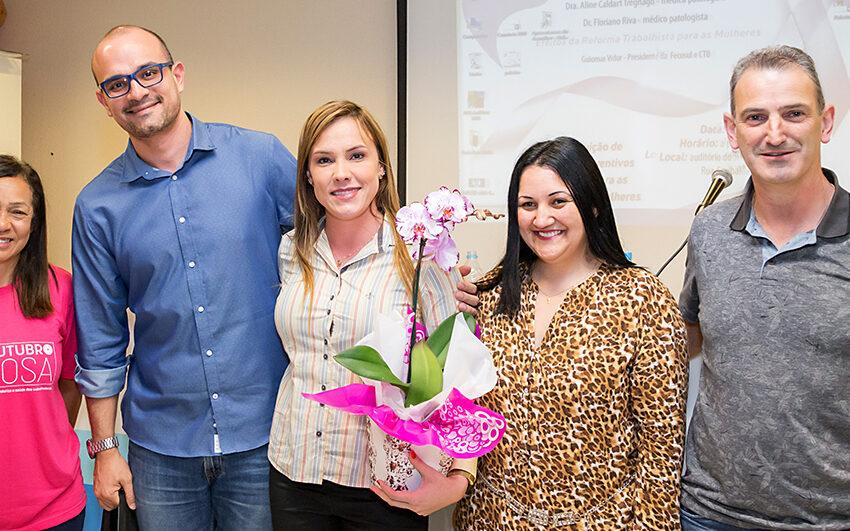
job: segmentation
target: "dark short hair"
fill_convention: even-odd
[[[825,101],[821,84],[812,57],[802,50],[788,45],[766,47],[752,51],[738,61],[734,68],[730,81],[730,107],[733,117],[735,112],[735,105],[734,92],[738,82],[743,74],[751,68],[762,70],[779,70],[796,65],[803,69],[813,82],[816,89],[818,112],[822,112],[825,106]]]
[[[52,313],[53,307],[50,298],[48,280],[49,265],[47,255],[46,203],[43,187],[38,173],[29,165],[10,155],[0,155],[0,178],[21,177],[31,189],[33,212],[29,240],[20,255],[13,274],[13,282],[18,298],[19,305],[25,317],[32,318],[44,317]]]
[[[568,137],[558,137],[554,139],[537,143],[528,148],[519,158],[512,172],[508,192],[508,228],[505,254],[501,262],[502,269],[499,284],[502,290],[496,312],[514,315],[519,309],[523,276],[522,271],[533,263],[537,257],[521,237],[518,222],[518,193],[522,174],[529,166],[538,166],[550,169],[558,175],[567,187],[580,214],[586,235],[590,252],[601,261],[614,267],[635,267],[634,263],[626,258],[618,233],[612,207],[603,177],[597,164],[585,146],[576,139]]]

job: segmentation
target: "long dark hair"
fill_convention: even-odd
[[[48,279],[49,266],[47,255],[46,205],[43,187],[38,173],[29,165],[10,155],[0,155],[0,178],[19,177],[25,181],[31,190],[33,211],[29,240],[21,252],[13,274],[13,282],[17,295],[19,305],[26,318],[38,318],[45,317],[54,311],[50,298]]]
[[[618,235],[612,207],[604,180],[597,164],[585,146],[577,140],[569,137],[558,137],[554,139],[537,143],[528,148],[519,158],[512,172],[508,193],[508,228],[505,254],[501,262],[501,275],[495,279],[501,287],[500,300],[496,309],[497,313],[515,315],[519,309],[523,276],[522,271],[530,266],[537,257],[521,237],[518,224],[518,195],[521,175],[530,166],[546,167],[558,174],[568,189],[580,214],[586,235],[590,252],[599,260],[614,267],[635,267],[634,263],[626,258]]]

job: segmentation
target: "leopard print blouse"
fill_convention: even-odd
[[[633,529],[668,530],[679,529],[679,482],[685,423],[685,402],[687,386],[687,358],[684,325],[670,292],[657,278],[640,268],[603,267],[567,294],[538,349],[533,347],[533,322],[538,289],[525,272],[518,316],[495,315],[500,292],[499,286],[482,292],[480,304],[482,339],[492,351],[498,374],[498,384],[477,402],[506,416],[507,432],[495,450],[479,459],[478,483],[455,509],[454,522],[456,530],[537,529],[606,530]],[[493,283],[500,273],[497,269],[482,281]]]

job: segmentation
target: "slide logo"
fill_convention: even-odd
[[[32,341],[30,342],[0,343],[0,393],[49,390],[52,386],[57,367],[57,361],[56,350],[52,342]]]

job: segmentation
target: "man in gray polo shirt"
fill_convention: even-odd
[[[691,231],[686,279],[679,303],[689,331],[689,351],[703,353],[700,389],[686,444],[686,471],[682,484],[682,522],[684,531],[749,529],[818,530],[850,529],[850,235],[850,195],[840,187],[835,173],[821,167],[820,144],[831,140],[835,107],[826,105],[812,59],[799,49],[784,46],[756,50],[739,61],[731,80],[731,112],[723,117],[731,146],[739,150],[752,175],[744,194],[707,209],[696,218]]]

